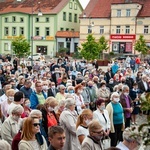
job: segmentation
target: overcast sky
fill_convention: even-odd
[[[83,8],[84,9],[90,0],[79,0]]]

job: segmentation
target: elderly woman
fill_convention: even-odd
[[[1,109],[2,113],[6,119],[7,116],[7,113],[9,105],[14,101],[14,97],[15,91],[14,89],[11,89],[6,91],[7,100],[3,101],[1,105]]]
[[[65,110],[61,113],[59,121],[60,121],[60,125],[64,128],[66,137],[66,140],[63,150],[80,150],[80,145],[78,141],[78,139],[76,133],[76,126],[77,118],[77,114],[75,110],[75,107],[76,103],[74,99],[73,98],[69,98],[65,100]]]
[[[102,143],[101,145],[101,140],[103,137],[103,129],[99,122],[97,120],[93,120],[89,125],[88,127],[89,129],[89,136],[85,137],[84,141],[82,143],[81,150],[103,150]]]
[[[55,108],[58,104],[57,100],[53,97],[48,97],[45,102],[44,105],[45,106],[41,109],[43,120],[42,118],[42,123],[47,136],[48,136],[48,129],[49,127],[58,125],[58,121],[54,110]]]
[[[119,149],[123,150],[121,149],[126,150],[130,150],[139,149],[139,147],[142,143],[142,137],[139,131],[138,132],[138,127],[128,127],[128,129],[127,127],[123,133],[123,142],[120,142],[117,146],[117,148],[121,148]]]
[[[21,120],[21,115],[23,112],[24,111],[22,106],[20,105],[16,105],[18,106],[13,107],[11,114],[4,122],[2,125],[1,132],[2,139],[6,140],[11,146],[12,142],[12,141],[14,137],[18,132],[20,128],[22,119]]]
[[[110,90],[106,87],[106,83],[102,82],[98,91],[97,96],[99,98],[104,99],[107,104],[109,101],[110,94]]]
[[[98,120],[101,125],[103,128],[105,136],[109,136],[110,130],[110,121],[108,112],[105,107],[105,101],[102,99],[98,99],[96,102],[97,110],[93,112],[93,118]]]
[[[60,85],[59,87],[59,91],[56,95],[55,97],[59,103],[61,100],[65,100],[67,94],[65,92],[66,87],[64,85]]]
[[[65,100],[61,100],[63,101],[60,101],[57,107],[56,113],[56,117],[58,121],[60,116],[60,115],[63,111],[65,106]]]
[[[77,113],[80,114],[81,114],[82,110],[82,109],[86,108],[85,107],[82,95],[81,95],[83,91],[83,86],[80,84],[79,84],[75,86],[75,94],[73,96],[76,102]]]
[[[109,115],[110,121],[110,134],[111,142],[111,146],[116,146],[118,141],[121,141],[122,139],[122,130],[124,126],[124,115],[122,106],[119,102],[120,98],[119,94],[116,92],[114,92],[111,96],[111,101],[106,107],[107,110]]]
[[[24,84],[25,80],[24,76],[19,76],[18,79],[18,83],[16,88],[19,90],[20,90],[20,89]]]

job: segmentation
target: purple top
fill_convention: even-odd
[[[125,99],[127,107],[125,108],[131,108],[128,96],[125,96]],[[125,116],[126,118],[130,118],[131,117],[131,113],[130,113],[127,111],[125,111]]]

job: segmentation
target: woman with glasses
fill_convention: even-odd
[[[65,101],[65,108],[63,112],[61,114],[59,119],[60,125],[64,128],[65,132],[66,138],[65,144],[63,150],[80,150],[80,145],[78,141],[78,139],[76,133],[76,128],[77,118],[78,116],[76,110],[75,112],[75,107],[76,103],[74,99],[72,98],[67,98]]]
[[[89,131],[89,135],[86,137],[85,138],[82,143],[81,148],[81,150],[103,150],[102,143],[101,145],[101,140],[103,137],[104,132],[102,127],[98,121],[97,120],[93,120],[93,122],[92,120],[88,126]]]
[[[31,117],[27,118],[24,122],[22,132],[22,139],[19,143],[19,150],[47,150],[47,144],[45,139],[42,135],[42,138],[41,143],[39,143],[36,137],[36,134],[39,132],[40,128],[40,124],[39,119],[35,118],[29,118]]]

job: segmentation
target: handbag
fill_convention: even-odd
[[[102,145],[104,150],[110,148],[111,146],[110,147],[110,142],[111,142],[109,137],[105,137],[102,141]]]

